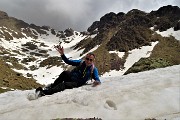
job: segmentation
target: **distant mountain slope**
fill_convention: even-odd
[[[86,36],[69,28],[64,31],[57,31],[47,26],[37,26],[33,24],[28,24],[21,20],[11,17],[9,17],[7,13],[0,11],[0,60],[1,66],[0,83],[0,87],[8,87],[18,89],[22,89],[18,87],[24,84],[27,84],[27,86],[23,86],[22,88],[26,89],[30,88],[31,89],[40,85],[38,84],[31,86],[30,83],[25,82],[24,80],[29,80],[27,81],[33,80],[32,83],[33,84],[36,82],[32,78],[39,80],[39,78],[43,78],[47,80],[54,78],[62,71],[64,65],[59,57],[59,53],[55,51],[54,46],[60,43],[64,45],[69,44],[69,47],[71,47],[77,42],[78,42]],[[59,73],[55,75],[47,71],[43,73],[41,68],[48,69],[53,66],[59,66]],[[9,81],[12,80],[22,81],[23,82],[17,82],[15,85],[3,84],[4,78]],[[45,77],[44,73],[48,72],[50,74]],[[16,78],[16,73],[21,77]],[[13,75],[4,74],[8,72]],[[8,69],[3,68],[7,65]],[[9,76],[6,79],[5,76]],[[44,83],[39,82],[42,84]],[[80,55],[76,56],[77,57]]]
[[[176,6],[172,6],[168,5],[170,6],[165,6],[160,8],[159,10],[150,12],[151,13],[146,13],[142,11],[135,9],[134,9],[130,11],[126,14],[121,12],[117,14],[113,13],[112,12],[105,15],[98,21],[95,22],[88,28],[89,34],[98,33],[97,36],[92,40],[99,44],[103,41],[102,37],[99,36],[103,35],[106,32],[111,32],[112,36],[109,40],[110,40],[107,44],[107,46],[108,50],[112,50],[125,51],[131,50],[135,48],[137,48],[150,42],[156,40],[155,38],[151,38],[153,33],[157,30],[164,31],[172,27],[173,27],[175,31],[180,30],[179,22],[180,18],[180,8]],[[150,31],[149,29],[150,27],[154,27],[154,31]],[[115,47],[111,45],[118,43]],[[90,49],[94,46],[92,44],[91,48],[87,48],[85,49]]]
[[[161,32],[173,27],[174,31],[180,31],[180,8],[176,6],[167,5],[169,6],[164,6],[157,10],[158,11],[153,11],[149,13],[144,12],[136,9],[131,10],[126,14],[121,12],[116,14],[112,12],[107,14],[100,18],[100,21],[95,21],[88,29],[89,34],[96,36],[92,38],[87,38],[87,39],[79,43],[76,47],[84,49],[84,53],[88,51],[93,48],[97,45],[101,45],[95,52],[97,55],[97,61],[105,61],[103,62],[98,62],[98,66],[103,73],[113,69],[118,70],[123,69],[130,50],[138,48],[138,49],[144,46],[148,46],[152,44],[152,42],[161,41],[157,44],[169,43],[169,39],[171,39],[170,41],[174,43],[170,48],[169,45],[164,46],[164,49],[158,48],[157,47],[163,46],[159,44],[156,48],[160,50],[166,50],[165,47],[169,47],[170,51],[174,51],[176,53],[170,53],[169,51],[166,55],[158,53],[158,57],[156,54],[155,60],[161,58],[169,61],[171,65],[174,64],[180,64],[179,49],[178,47],[180,43],[173,38],[164,38],[158,35],[156,31],[160,31]],[[110,54],[109,51],[114,51],[125,52],[124,56],[121,58],[114,54]],[[117,67],[113,67],[115,62],[116,66]],[[175,60],[177,62],[171,62]],[[152,52],[155,53],[155,51]]]
[[[71,59],[82,59],[87,52],[94,52],[96,55],[96,59],[95,64],[99,71],[99,75],[103,75],[111,71],[115,71],[119,74],[125,74],[158,68],[180,64],[180,43],[175,36],[165,37],[161,36],[160,33],[169,29],[172,29],[179,34],[180,28],[180,7],[168,5],[160,8],[156,11],[152,11],[149,13],[135,9],[132,10],[127,13],[119,12],[118,14],[111,12],[101,17],[99,21],[95,21],[86,31],[80,33],[69,28],[64,31],[57,31],[48,26],[38,26],[33,24],[29,24],[16,18],[8,16],[8,14],[0,10],[0,59],[2,63],[8,65],[12,70],[25,77],[27,77],[22,79],[31,78],[35,79],[42,84],[47,84],[54,81],[54,80],[64,69],[68,69],[69,67],[63,63],[57,51],[52,47],[55,45],[60,44],[64,46],[66,55]],[[7,87],[7,85],[0,85],[3,87]],[[13,71],[8,69],[9,73]],[[12,80],[17,78],[8,78]],[[169,33],[171,35],[175,34]]]

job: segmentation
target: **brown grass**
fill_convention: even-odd
[[[159,42],[154,48],[150,57],[153,58],[160,58],[164,59],[168,61],[173,65],[175,65],[180,64],[180,41],[179,41],[175,39],[173,38],[175,37],[165,37],[161,39],[160,38]]]
[[[0,61],[0,68],[1,66],[0,73],[0,77],[1,75],[0,82],[0,87],[5,87],[14,89],[18,89],[23,90],[31,89],[41,86],[43,86],[37,83],[36,82],[34,79],[30,78],[26,78],[21,75],[21,74],[16,72],[11,69],[9,65],[5,63],[1,58]],[[6,90],[2,90],[1,88],[0,93],[5,91]]]

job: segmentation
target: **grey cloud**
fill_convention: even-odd
[[[107,13],[112,12],[118,13],[119,12],[125,12],[125,13],[132,9],[137,9],[149,12],[153,10],[157,10],[158,8],[169,4],[173,5],[180,6],[180,4],[179,0],[1,0],[0,3],[0,10],[7,12],[9,16],[12,16],[25,21],[29,23],[33,23],[40,26],[45,25],[46,25],[58,30],[64,30],[69,27],[75,30],[80,31],[84,31],[95,21],[99,20],[100,18],[101,17]]]

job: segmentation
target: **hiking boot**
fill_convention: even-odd
[[[37,93],[39,91],[43,91],[42,87],[38,87],[35,91]]]
[[[37,99],[39,97],[45,96],[45,95],[43,91],[42,87],[38,87],[35,91]]]

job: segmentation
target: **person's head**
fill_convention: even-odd
[[[87,66],[88,66],[92,65],[95,59],[95,55],[92,53],[88,53],[85,58],[86,67]]]

